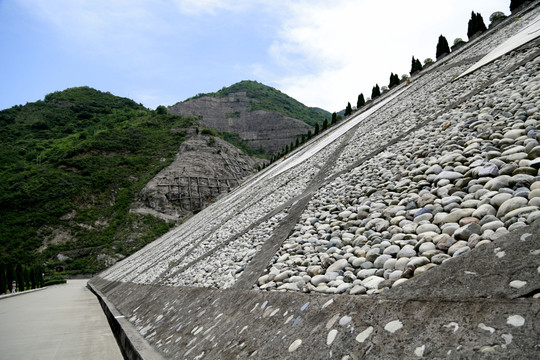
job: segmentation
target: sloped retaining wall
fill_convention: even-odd
[[[128,350],[128,358],[139,358],[144,341],[131,342],[130,333],[125,332],[126,323],[165,358],[204,359],[286,359],[327,358],[348,359],[479,358],[538,358],[540,354],[539,338],[540,290],[540,221],[531,226],[512,233],[490,244],[483,246],[412,279],[407,283],[376,296],[322,295],[296,293],[158,286],[111,282],[98,278],[92,279],[89,284],[97,294],[111,322],[123,322],[121,326],[114,325],[115,332],[121,332],[121,345]],[[118,313],[108,308],[111,303],[115,303]]]

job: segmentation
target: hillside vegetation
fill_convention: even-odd
[[[196,99],[204,96],[217,97],[225,97],[231,93],[246,92],[247,96],[251,99],[251,111],[262,110],[275,112],[293,118],[303,121],[308,124],[314,126],[318,122],[320,126],[327,119],[331,117],[331,113],[319,108],[310,108],[289,96],[276,89],[255,81],[244,80],[228,87],[224,87],[220,90],[214,93],[209,93],[199,94],[187,100]]]
[[[104,268],[110,259],[116,259],[129,254],[166,232],[171,225],[153,217],[129,213],[129,206],[135,195],[156,173],[172,161],[180,144],[186,139],[186,128],[194,125],[194,119],[167,114],[161,109],[151,111],[129,99],[115,96],[86,87],[79,87],[47,95],[44,100],[0,111],[0,218],[0,263],[11,264],[46,263],[49,269],[60,265],[74,273],[90,273]]]

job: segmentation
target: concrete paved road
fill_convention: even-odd
[[[97,299],[86,287],[87,280],[69,280],[67,284],[52,286],[43,290],[0,300],[0,359],[123,359],[105,316]]]

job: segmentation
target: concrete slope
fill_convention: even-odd
[[[412,78],[411,84],[396,87],[376,101],[248,181],[177,228],[101,274],[91,282],[146,340],[166,358],[409,358],[475,358],[479,356],[499,358],[538,357],[538,326],[534,320],[538,313],[538,223],[540,216],[540,52],[536,38],[462,78],[456,78],[487,54],[534,22],[540,13],[537,2],[510,19]]]

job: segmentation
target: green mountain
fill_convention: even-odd
[[[255,81],[244,80],[232,85],[228,87],[224,87],[220,90],[214,93],[197,94],[196,96],[186,100],[186,101],[199,98],[206,96],[221,98],[226,97],[231,93],[246,92],[247,97],[251,99],[251,111],[260,110],[264,110],[274,112],[303,121],[314,127],[316,123],[323,124],[325,118],[330,119],[331,115],[328,111],[318,108],[308,107],[298,101],[276,89]]]
[[[152,216],[129,213],[129,207],[135,196],[154,175],[173,161],[178,147],[186,138],[186,129],[195,126],[195,119],[168,114],[163,106],[154,111],[149,110],[129,99],[119,97],[87,87],[78,87],[47,95],[44,100],[0,111],[0,259],[0,263],[45,263],[49,269],[61,264],[74,272],[91,273],[105,267],[111,258],[128,255],[167,231],[172,225]]]
[[[163,106],[150,110],[131,100],[87,87],[78,87],[48,94],[43,100],[0,111],[0,255],[0,269],[4,264],[12,268],[21,263],[27,267],[44,265],[49,273],[60,266],[72,274],[97,272],[146,245],[166,232],[174,225],[167,216],[155,216],[161,209],[151,207],[165,202],[164,195],[147,187],[158,173],[162,174],[175,164],[182,169],[190,168],[187,163],[176,164],[180,148],[191,149],[208,160],[211,154],[225,151],[249,173],[254,161],[219,141],[215,141],[216,135],[232,143],[241,143],[246,149],[251,145],[236,134],[220,133],[207,129],[201,117],[173,115]],[[310,126],[298,119],[313,123],[322,122],[330,115],[323,110],[307,107],[277,90],[252,81],[245,81],[215,92],[214,97],[222,97],[231,92],[245,92],[246,112],[253,114],[252,123],[262,123],[277,127],[285,134],[296,130],[290,123],[295,123],[303,134]],[[242,178],[242,174],[231,175],[217,163],[210,168],[226,177]],[[274,113],[280,113],[279,117],[296,117],[283,122],[266,121]],[[257,109],[267,111],[266,119],[258,119]],[[285,137],[283,147],[296,138]],[[140,211],[141,206],[150,208],[150,212]],[[199,143],[207,145],[203,148],[197,147]],[[159,194],[161,202],[154,201]],[[164,209],[174,208],[174,203]],[[224,155],[213,160],[219,161]]]

